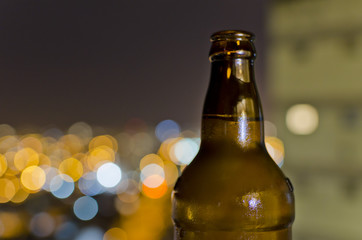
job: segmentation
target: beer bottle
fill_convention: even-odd
[[[199,152],[193,161],[185,169],[175,185],[172,198],[175,235],[175,240],[292,240],[291,227],[294,220],[294,198],[292,185],[268,154],[264,142],[264,131],[262,110],[255,82],[253,65],[256,56],[252,33],[244,31],[220,31],[211,36],[212,45],[209,56],[212,65],[211,70],[211,78],[204,105],[202,117],[201,143]]]

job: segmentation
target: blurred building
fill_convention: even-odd
[[[285,142],[286,156],[284,170],[294,183],[296,199],[296,220],[294,226],[294,240],[338,240],[342,239],[355,240],[362,238],[362,230],[359,226],[362,218],[362,142],[362,29],[362,1],[355,0],[281,1],[275,2],[270,11],[269,27],[270,39],[268,62],[269,70],[269,87],[274,108],[272,119],[278,130],[278,136]]]

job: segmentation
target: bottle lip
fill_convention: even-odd
[[[243,40],[252,41],[255,39],[255,35],[251,32],[243,30],[222,30],[224,31],[219,31],[211,35],[210,40],[211,42],[215,41],[226,40]]]
[[[209,54],[209,60],[211,61],[229,59],[242,58],[255,59],[256,55],[255,47],[254,42],[255,35],[251,32],[240,30],[226,30],[224,31],[220,31],[213,34],[210,39],[212,44]]]

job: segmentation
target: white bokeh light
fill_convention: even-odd
[[[172,147],[173,154],[172,155],[171,160],[177,164],[182,165],[187,165],[191,163],[191,162],[197,154],[199,150],[199,146],[197,142],[194,140],[189,138],[185,138],[180,140]]]
[[[312,133],[317,129],[319,121],[318,112],[316,108],[308,104],[297,104],[288,109],[286,116],[286,124],[288,128],[292,133],[300,135],[307,135]]]
[[[155,188],[159,186],[164,182],[165,176],[164,170],[161,166],[157,164],[152,163],[147,165],[142,169],[140,176],[142,183],[151,188]]]
[[[99,183],[103,186],[107,188],[111,188],[116,186],[121,180],[122,176],[122,174],[121,170],[119,166],[111,162],[110,162],[103,164],[97,171],[97,179]]]

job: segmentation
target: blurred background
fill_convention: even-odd
[[[362,84],[360,80],[362,59],[362,2],[357,0],[253,0],[232,0],[200,2],[190,1],[115,1],[1,0],[0,6],[0,239],[113,240],[172,240],[172,230],[170,194],[177,177],[198,151],[201,110],[209,79],[210,65],[208,60],[209,38],[212,33],[224,29],[244,29],[255,33],[257,50],[256,77],[264,109],[267,147],[270,154],[294,184],[296,200],[296,220],[293,226],[293,240],[358,240],[362,234],[359,224],[362,217],[362,151],[360,145],[362,133]]]

